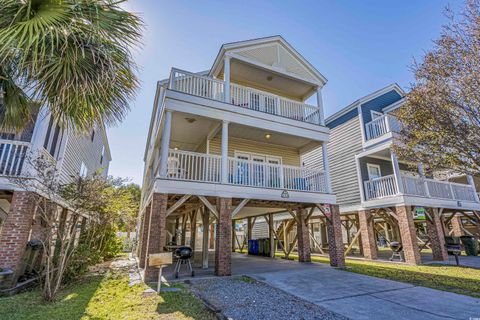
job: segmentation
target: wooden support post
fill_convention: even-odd
[[[190,242],[190,246],[192,249],[192,256],[193,258],[195,254],[196,244],[196,235],[197,227],[196,229],[197,215],[197,210],[195,210],[191,212],[190,219],[190,236],[191,234]],[[191,260],[194,261],[194,259]]]
[[[269,216],[268,220],[269,226],[269,237],[270,253],[270,257],[273,258],[275,257],[275,250],[274,231],[274,227],[273,214],[270,213]]]
[[[231,223],[232,223],[232,252],[235,252],[236,242],[236,236],[235,223],[237,222],[233,219]]]
[[[183,214],[182,218],[182,222],[181,239],[181,243],[179,243],[183,246],[185,246],[186,242],[186,232],[187,220],[188,216],[187,214]]]
[[[209,254],[209,223],[210,213],[207,207],[205,205],[203,208],[203,215],[202,220],[203,224],[202,229],[203,229],[202,240],[202,268],[207,270],[208,266]]]

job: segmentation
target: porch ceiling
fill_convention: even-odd
[[[231,75],[230,77],[232,82],[270,92],[283,96],[302,101],[306,99],[314,93],[316,89],[316,86],[298,79],[294,79],[280,73],[258,67],[233,58],[231,60]],[[220,71],[220,75],[223,75],[223,66]]]
[[[209,134],[214,133],[214,136],[221,135],[221,122],[217,120],[184,113],[176,112],[173,115],[171,139],[171,148],[177,148],[181,150],[195,151],[200,144],[204,142]],[[273,132],[253,127],[246,126],[239,124],[231,123],[229,127],[229,137],[233,137],[282,146],[291,147],[298,149],[316,147],[317,145],[307,138],[300,137],[278,132]],[[270,134],[270,139],[266,138],[266,134]]]

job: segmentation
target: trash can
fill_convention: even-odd
[[[248,243],[248,254],[253,255],[258,255],[259,253],[259,249],[258,240],[249,240]]]
[[[449,236],[445,236],[445,244],[448,245],[460,245],[461,243],[460,239],[459,237]]]
[[[479,247],[478,240],[476,237],[470,236],[461,236],[460,238],[463,245],[464,245],[466,254],[469,256],[477,256],[479,251]]]

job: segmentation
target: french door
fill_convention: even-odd
[[[237,172],[241,174],[240,180],[245,184],[256,186],[279,188],[280,186],[280,172],[281,158],[277,157],[264,155],[241,152],[236,152],[235,157],[240,160],[248,160],[248,162],[239,162],[237,166]]]

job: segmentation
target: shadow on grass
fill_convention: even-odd
[[[70,319],[74,320],[81,319],[85,312],[87,306],[97,290],[103,278],[102,276],[86,277],[69,285],[61,290],[56,301],[51,303],[45,303],[42,299],[40,289],[36,289],[9,297],[0,298],[0,319],[18,320],[29,319],[50,320]]]

